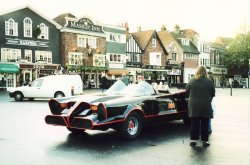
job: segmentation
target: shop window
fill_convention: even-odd
[[[1,48],[1,62],[16,62],[20,60],[21,58],[21,49],[17,49],[5,48]]]
[[[106,56],[101,54],[95,54],[93,58],[93,66],[104,67],[105,67],[106,63]]]
[[[32,63],[32,50],[25,50],[25,55],[24,56],[25,60],[29,63]]]
[[[83,54],[81,53],[73,52],[69,52],[69,65],[82,65],[83,63]]]
[[[52,52],[50,51],[35,51],[35,59],[36,63],[46,63],[51,64],[52,62]]]

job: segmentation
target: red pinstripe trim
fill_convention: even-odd
[[[145,115],[143,111],[139,109],[134,108],[136,109],[131,109],[128,113],[124,118],[124,119],[117,120],[104,123],[98,124],[94,124],[94,126],[99,126],[106,125],[110,124],[117,123],[125,121],[127,117],[131,112],[136,110],[141,111],[144,115],[145,118]]]

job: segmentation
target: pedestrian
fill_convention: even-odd
[[[212,134],[212,122],[210,117],[208,125],[208,133],[209,135]],[[212,102],[212,109],[213,117],[214,117],[216,106],[215,108],[215,104],[213,100]]]
[[[209,118],[208,127],[208,134],[210,135],[212,132],[212,123],[211,118]],[[215,85],[213,77],[210,75],[208,76],[209,78],[212,82],[215,88]],[[213,115],[214,117],[214,112],[215,106],[212,100],[212,109]]]
[[[215,95],[215,88],[212,82],[208,77],[208,75],[205,66],[199,66],[196,71],[194,78],[191,79],[186,86],[186,90],[188,99],[188,112],[189,116],[191,119],[190,146],[195,146],[197,145],[197,141],[201,138],[202,144],[206,147],[210,145],[209,141],[208,132],[208,127],[209,119],[214,117],[213,116],[212,108],[211,104],[212,100]]]
[[[102,73],[100,83],[101,83],[100,86],[102,90],[102,92],[104,92],[109,88],[108,84],[108,80],[105,74],[106,73]]]

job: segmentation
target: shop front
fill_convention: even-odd
[[[41,77],[42,77],[55,74],[59,74],[60,66],[60,64],[35,64],[31,63],[33,64],[20,64],[20,73],[17,78],[17,82],[18,86],[27,85],[29,82]]]
[[[245,66],[238,67],[228,68],[228,74],[226,76],[227,78],[231,78],[233,81],[232,86],[235,88],[249,88],[249,84],[248,80],[249,81],[248,77],[249,73],[249,66],[245,65]]]
[[[140,78],[141,79],[142,72],[142,68],[143,64],[140,62],[128,62],[127,61],[126,66],[128,73],[130,82],[133,83],[137,82]]]
[[[82,66],[68,66],[68,73],[71,74],[76,74],[80,75],[83,81],[83,88],[99,88],[100,78],[101,78],[101,74],[107,71],[107,69],[106,67],[88,66],[84,66],[80,65]]]
[[[161,82],[164,84],[168,84],[172,86],[176,86],[176,84],[184,83],[183,82],[183,65],[172,65],[160,66],[150,65],[146,65],[145,68],[142,69],[145,80],[151,83],[154,81],[158,84]]]
[[[17,74],[19,73],[19,69],[18,65],[17,65],[13,63],[0,63],[0,90],[4,90],[8,88],[16,87],[16,82]]]
[[[210,80],[211,79],[212,79],[214,83],[215,87],[225,87],[229,85],[228,78],[226,75],[228,74],[227,68],[221,67],[211,66],[211,67],[208,73],[209,73]]]

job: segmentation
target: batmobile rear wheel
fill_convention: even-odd
[[[142,126],[142,120],[139,114],[135,112],[132,112],[132,113],[128,115],[128,116],[124,122],[120,127],[118,130],[120,134],[121,134],[123,138],[129,139],[133,139],[139,136],[141,132]]]
[[[67,129],[71,132],[75,134],[80,134],[85,132],[85,130],[84,129],[80,129],[72,128],[67,127]]]

